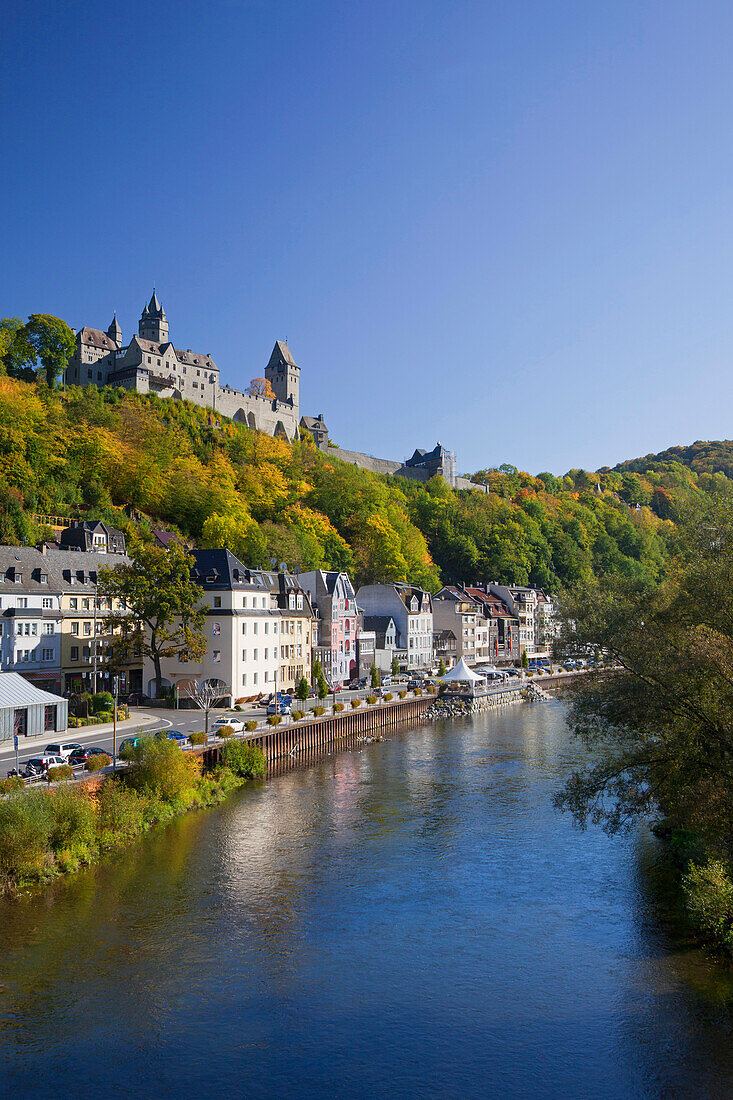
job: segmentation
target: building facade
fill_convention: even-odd
[[[296,578],[292,575],[249,569],[226,549],[193,550],[194,564],[191,575],[202,591],[201,604],[206,613],[205,627],[206,651],[199,660],[189,660],[185,654],[162,661],[163,687],[174,688],[188,680],[222,680],[226,686],[225,696],[233,701],[279,690],[293,692],[299,679],[310,672],[314,618],[309,599]],[[146,661],[145,680],[147,693],[154,696],[155,684],[152,662]]]
[[[357,604],[364,610],[365,620],[371,616],[390,616],[394,621],[397,631],[397,647],[400,663],[407,671],[430,668],[434,662],[433,639],[433,616],[431,593],[406,583],[394,583],[369,585],[361,587],[357,594]]]
[[[286,343],[277,340],[264,373],[275,397],[249,394],[220,384],[219,369],[210,354],[177,348],[169,338],[169,326],[165,312],[154,291],[139,320],[137,332],[126,345],[115,314],[107,330],[84,327],[77,333],[75,351],[66,371],[66,382],[75,385],[119,386],[142,393],[154,393],[163,398],[184,399],[215,410],[254,429],[292,441],[296,436],[299,420],[299,370]]]
[[[111,686],[111,673],[107,666],[108,652],[116,631],[108,620],[113,610],[108,600],[98,595],[99,569],[129,563],[125,554],[113,554],[107,550],[91,551],[51,548],[44,544],[41,548],[0,546],[0,671],[20,671],[24,677],[46,690],[70,694],[85,691],[108,690]],[[119,695],[140,691],[142,687],[142,659],[139,653],[131,652],[129,661],[116,670]]]
[[[317,653],[327,680],[331,685],[348,683],[358,672],[357,644],[358,634],[358,613],[356,597],[352,582],[347,573],[335,571],[316,570],[300,574],[299,581],[305,591],[309,593],[311,602],[316,609],[318,626]]]

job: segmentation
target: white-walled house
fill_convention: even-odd
[[[162,662],[163,687],[171,687],[185,680],[219,679],[227,685],[226,694],[232,701],[278,690],[293,691],[300,676],[309,676],[313,615],[309,601],[295,578],[287,574],[249,569],[226,549],[192,550],[195,561],[191,576],[202,588],[202,604],[206,611],[205,627],[206,651],[200,660],[167,659]],[[145,670],[145,681],[148,694],[155,694],[153,662],[147,660]]]
[[[400,582],[362,586],[357,593],[357,604],[363,609],[365,618],[373,616],[389,616],[393,619],[398,632],[397,645],[400,660],[408,671],[429,668],[433,663],[433,620],[432,601],[430,593],[416,586]]]

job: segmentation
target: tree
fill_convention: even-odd
[[[46,381],[50,388],[54,386],[56,378],[64,373],[75,348],[75,336],[70,327],[63,320],[50,315],[34,314],[29,317],[25,330],[28,342],[34,350],[45,371]]]
[[[179,691],[187,698],[193,701],[200,710],[204,711],[205,717],[205,734],[208,741],[210,711],[221,702],[223,698],[230,694],[230,690],[224,681],[216,678],[200,679],[189,678],[179,682]]]
[[[308,699],[310,688],[307,680],[305,677],[301,677],[296,687],[296,694],[297,698],[304,702]]]
[[[276,395],[268,379],[260,377],[252,379],[245,392],[251,396],[258,396],[270,399],[275,399]]]
[[[25,381],[33,381],[35,377],[35,370],[37,355],[35,348],[29,342],[25,324],[21,318],[5,318],[0,321],[0,374],[6,374],[10,377]]]
[[[375,664],[373,664],[370,671],[371,687],[375,688],[379,687],[380,683],[380,673]]]
[[[397,676],[400,670],[399,666],[399,662],[397,656],[393,655],[391,663],[391,671],[393,676]]]
[[[322,674],[317,683],[317,688],[316,686],[317,695],[320,700],[324,700],[329,694],[329,688],[324,676]]]
[[[527,656],[526,649],[522,649],[520,664],[522,669],[527,669],[529,665],[529,661]]]
[[[191,570],[194,560],[179,541],[172,541],[166,550],[150,543],[138,542],[130,550],[132,564],[100,569],[98,594],[109,599],[114,610],[107,621],[120,628],[124,638],[138,647],[152,660],[155,672],[156,697],[161,695],[162,674],[161,661],[184,654],[190,660],[199,660],[206,650],[206,642],[204,634],[205,612],[200,605],[203,590],[191,579]]]
[[[700,838],[712,854],[723,851],[730,860],[733,826],[733,495],[728,491],[689,511],[680,533],[680,551],[665,582],[655,587],[643,580],[610,577],[580,585],[562,601],[560,651],[564,655],[586,654],[598,649],[618,664],[613,675],[590,677],[575,688],[568,722],[593,755],[593,762],[574,773],[556,797],[556,805],[571,812],[578,823],[601,822],[609,833],[618,831],[651,814],[663,814],[672,829]]]
[[[438,673],[441,677],[446,674],[446,667],[444,659],[441,657],[439,662]]]

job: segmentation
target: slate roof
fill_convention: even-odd
[[[57,594],[61,592],[95,592],[100,568],[129,563],[130,559],[125,555],[86,551],[48,549],[45,554],[36,548],[26,547],[15,547],[3,545],[0,549],[0,595],[6,595],[12,592],[37,592],[41,594]],[[21,570],[23,577],[22,584],[16,585],[10,570]],[[48,584],[40,581],[41,573],[48,575]]]
[[[83,344],[90,345],[95,347],[113,351],[117,350],[117,346],[108,334],[99,330],[87,327],[83,327],[79,332],[78,337]]]

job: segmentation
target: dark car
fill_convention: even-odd
[[[111,754],[109,750],[98,747],[80,747],[72,752],[68,758],[68,762],[72,767],[84,764],[91,757],[103,755],[111,760]]]

